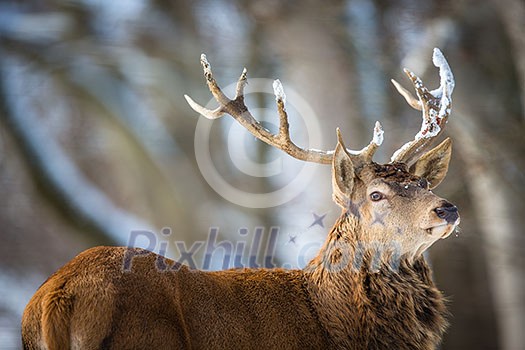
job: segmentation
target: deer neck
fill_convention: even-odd
[[[404,255],[396,256],[387,250],[360,245],[357,240],[359,227],[357,220],[350,215],[344,214],[333,227],[325,244],[317,257],[312,260],[304,271],[305,279],[313,306],[321,324],[335,347],[346,348],[357,339],[361,339],[361,344],[376,345],[377,338],[394,339],[412,338],[410,332],[416,332],[427,338],[429,342],[439,340],[446,326],[445,316],[446,311],[442,295],[434,286],[429,268],[423,257],[413,260]],[[405,334],[398,329],[410,330]]]
[[[348,212],[344,212],[332,228],[324,244],[319,253],[308,265],[305,269],[311,274],[312,278],[320,281],[341,278],[347,281],[351,276],[353,280],[366,272],[378,272],[382,270],[392,270],[397,271],[402,262],[413,262],[412,256],[403,251],[401,246],[396,242],[373,239],[370,234],[362,228],[358,217]]]

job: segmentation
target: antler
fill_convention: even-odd
[[[424,85],[419,77],[405,67],[404,71],[411,81],[416,91],[417,99],[409,92],[393,79],[392,82],[398,91],[406,100],[409,105],[415,109],[422,110],[422,125],[420,130],[413,140],[407,143],[394,153],[390,162],[402,162],[410,165],[414,161],[423,153],[442,132],[450,114],[451,101],[451,97],[455,84],[453,75],[448,63],[440,50],[435,48],[433,52],[433,64],[439,68],[440,80],[440,86],[437,90],[429,91]]]
[[[208,87],[219,105],[216,109],[212,110],[206,108],[193,101],[189,96],[185,95],[187,101],[193,110],[209,119],[216,119],[221,117],[226,113],[230,115],[253,135],[260,140],[272,146],[282,150],[291,156],[297,159],[316,163],[327,164],[331,163],[333,158],[334,150],[329,151],[325,151],[313,149],[304,149],[299,147],[290,140],[288,117],[285,107],[286,96],[280,80],[274,80],[273,86],[280,122],[278,134],[273,134],[268,130],[262,126],[260,122],[255,119],[248,109],[244,102],[244,88],[247,83],[247,71],[245,67],[237,83],[235,99],[230,100],[221,90],[213,76],[211,68],[205,54],[202,54],[200,59]],[[356,151],[348,150],[349,153],[365,161],[371,161],[377,147],[381,145],[383,138],[383,130],[378,121],[376,123],[372,140],[369,145],[360,151]]]

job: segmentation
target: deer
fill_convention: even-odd
[[[383,128],[376,122],[371,142],[358,152],[348,149],[339,130],[335,149],[330,151],[301,148],[291,141],[283,85],[276,79],[274,86],[279,122],[278,133],[272,134],[255,119],[244,102],[244,89],[247,83],[247,70],[243,70],[236,87],[236,95],[232,100],[224,94],[213,76],[211,67],[205,55],[201,55],[201,62],[208,87],[219,106],[213,110],[203,107],[184,95],[191,108],[206,118],[215,119],[228,114],[260,140],[302,161],[331,165],[333,200],[341,209],[341,214],[329,232],[317,255],[302,269],[262,268],[240,268],[218,271],[204,271],[193,269],[144,249],[129,247],[95,247],[81,253],[50,276],[36,292],[25,308],[22,319],[22,337],[24,349],[292,349],[436,349],[448,325],[445,298],[434,284],[431,270],[423,254],[432,244],[451,235],[459,225],[460,218],[457,207],[432,192],[445,178],[451,156],[451,139],[447,138],[432,149],[433,144],[442,133],[450,115],[454,78],[448,63],[439,49],[434,49],[433,62],[440,74],[440,87],[430,91],[412,71],[404,69],[415,90],[417,97],[393,80],[396,89],[414,109],[422,111],[422,125],[415,137],[397,150],[386,165],[371,160],[383,139]],[[157,262],[161,257],[168,268],[159,270]]]

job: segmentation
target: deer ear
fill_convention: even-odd
[[[350,155],[348,154],[340,136],[339,129],[338,131],[338,136],[339,140],[335,152],[332,164],[332,175],[333,199],[337,204],[344,208],[347,208],[354,183],[354,167]]]
[[[430,184],[430,189],[437,187],[445,177],[448,170],[449,163],[451,156],[451,152],[452,142],[448,137],[440,144],[425,154],[411,167],[410,171],[415,175],[426,179]]]

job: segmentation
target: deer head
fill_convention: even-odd
[[[283,87],[278,80],[274,81],[274,90],[280,121],[279,134],[272,134],[253,117],[244,103],[243,91],[247,81],[245,68],[238,80],[235,99],[231,100],[225,96],[217,84],[205,55],[201,55],[201,62],[209,89],[220,105],[213,111],[195,103],[189,96],[184,97],[195,111],[210,119],[216,119],[225,114],[229,114],[261,141],[284,151],[295,158],[306,161],[332,165],[333,200],[343,209],[341,218],[331,231],[334,236],[327,241],[342,240],[348,242],[356,248],[356,244],[396,247],[396,252],[413,260],[437,240],[451,234],[459,223],[459,214],[455,206],[432,193],[432,189],[439,185],[447,173],[451,152],[451,142],[448,138],[431,150],[428,149],[441,133],[449,117],[454,80],[450,67],[439,49],[434,49],[433,62],[440,72],[440,87],[430,92],[418,77],[408,69],[404,70],[415,88],[417,99],[393,79],[394,86],[412,107],[422,111],[422,126],[415,138],[396,151],[388,164],[379,164],[373,161],[374,153],[382,143],[383,133],[381,125],[376,122],[371,143],[360,151],[352,151],[346,148],[341,133],[337,130],[337,145],[334,151],[324,151],[300,148],[291,141]]]

